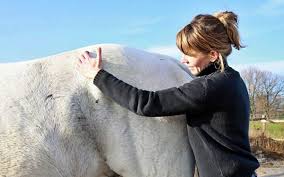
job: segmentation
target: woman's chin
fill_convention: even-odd
[[[189,68],[189,69],[191,73],[191,74],[196,76],[198,73],[195,69]]]

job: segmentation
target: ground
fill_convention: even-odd
[[[256,170],[258,171],[256,171],[259,177],[284,177],[284,161],[273,161],[275,162],[270,162],[270,164],[261,164],[261,167]]]

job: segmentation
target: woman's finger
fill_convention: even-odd
[[[97,50],[97,58],[102,58],[102,55],[101,50],[102,52],[101,48],[102,47],[99,47],[95,50]]]
[[[80,59],[82,63],[86,63],[86,59],[84,55],[82,53]]]
[[[76,63],[76,64],[80,65],[78,64],[82,64],[82,62],[80,58],[79,58]]]
[[[86,61],[85,59],[86,63],[91,64],[91,59],[90,58],[86,58]]]
[[[82,63],[82,61],[81,57],[79,57],[78,62],[78,63]]]
[[[92,64],[92,60],[91,62],[92,59],[89,51],[85,51],[83,54],[86,60],[85,59],[86,63]]]
[[[88,51],[84,51],[83,54],[83,55],[85,58],[86,59],[90,58],[89,52]]]
[[[97,55],[97,59],[96,66],[97,68],[101,68],[102,62],[102,54],[101,50],[102,52],[101,47],[99,47],[96,49]]]
[[[84,59],[86,57],[82,54],[80,54],[79,57],[80,59]]]

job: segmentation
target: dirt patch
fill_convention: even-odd
[[[256,171],[259,177],[284,177],[284,141],[277,141],[267,137],[263,135],[260,136],[256,137],[252,137],[251,136],[250,141],[252,152],[256,157],[260,163],[260,166]]]
[[[260,153],[265,157],[269,158],[273,160],[284,160],[284,141],[277,141],[267,137],[263,135],[259,136],[250,138],[250,142],[252,150],[252,151],[256,156]]]

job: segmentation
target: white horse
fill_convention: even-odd
[[[91,80],[87,80],[78,74],[74,68],[79,54],[86,50],[93,52],[97,49],[95,45],[44,58],[22,62],[0,64],[0,177],[102,177],[119,175],[125,177],[193,177],[194,161],[187,137],[186,122],[184,115],[167,117],[143,117],[135,114],[118,105],[109,98],[104,96]],[[164,55],[157,54],[113,44],[101,44],[104,69],[130,84],[142,89],[157,90],[182,85],[192,79],[185,67],[176,60]]]

